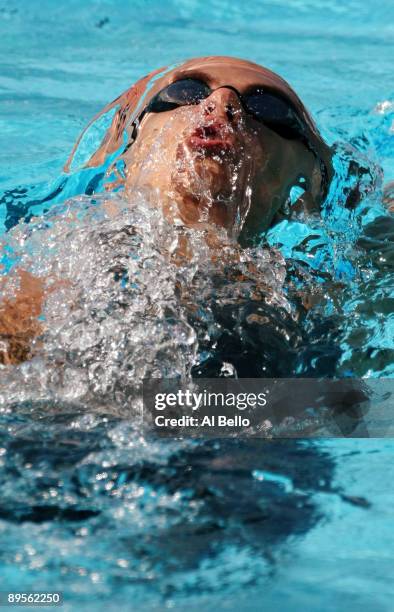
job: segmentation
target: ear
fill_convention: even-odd
[[[123,134],[126,127],[128,116],[129,118],[129,109],[127,104],[120,107],[116,112],[110,126],[105,134],[100,146],[95,153],[91,156],[86,165],[86,167],[96,167],[103,164],[107,156],[116,151],[121,146],[123,138]]]
[[[304,191],[296,201],[291,206],[291,210],[295,212],[303,210],[308,213],[320,212],[324,200],[333,174],[331,162],[331,156],[324,160],[314,155],[305,166],[301,174],[294,185],[302,187]]]
[[[64,167],[64,172],[70,172],[71,165],[76,152],[84,136],[92,125],[100,118],[114,108],[118,107],[110,126],[106,132],[100,145],[83,167],[96,167],[101,165],[105,160],[108,155],[114,152],[121,146],[124,132],[127,127],[134,119],[133,115],[138,111],[138,103],[146,91],[150,80],[166,68],[159,68],[141,79],[123,94],[107,105],[97,114],[93,118],[82,132],[74,146],[68,159]]]

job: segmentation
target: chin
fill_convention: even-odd
[[[188,219],[195,221],[202,219],[209,221],[226,228],[233,224],[236,209],[242,207],[247,187],[248,169],[240,159],[237,163],[225,155],[215,154],[208,154],[204,151],[192,150],[183,143],[178,145],[176,158],[171,175],[171,187],[177,200]]]

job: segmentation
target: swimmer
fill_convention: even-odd
[[[304,192],[294,208],[318,211],[327,191],[332,175],[331,150],[321,137],[310,115],[296,94],[282,78],[269,70],[251,62],[234,58],[213,56],[191,60],[169,71],[158,70],[143,78],[103,110],[93,121],[110,110],[117,108],[112,123],[101,145],[88,162],[88,167],[101,165],[106,157],[120,148],[126,132],[126,145],[120,156],[125,165],[125,176],[122,180],[126,193],[144,187],[161,194],[157,200],[169,219],[178,219],[187,226],[206,223],[224,227],[230,235],[246,244],[271,226],[275,218],[288,210],[291,187],[299,185]],[[66,165],[67,170],[71,165],[78,141]],[[154,77],[153,85],[148,91],[148,85]]]
[[[102,165],[108,156],[120,151],[117,160],[124,162],[124,174],[118,178],[123,184],[126,197],[140,188],[157,195],[153,204],[162,206],[165,216],[171,221],[193,227],[207,229],[213,236],[217,227],[224,228],[230,237],[245,245],[252,243],[280,217],[290,213],[290,190],[295,186],[301,187],[302,194],[291,210],[318,211],[326,195],[333,173],[330,147],[325,143],[306,108],[288,83],[271,71],[254,63],[234,58],[214,56],[190,60],[171,70],[157,70],[138,82],[104,109],[98,117],[112,109],[116,112],[100,146],[86,164],[91,167]],[[46,297],[43,284],[23,271],[19,271],[19,289],[14,296],[0,303],[0,364],[15,364],[32,357],[29,349],[32,339],[42,333],[43,325],[38,319]],[[66,165],[66,171],[71,167],[80,139],[76,144]]]

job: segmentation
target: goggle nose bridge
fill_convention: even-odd
[[[220,85],[220,86],[214,89],[210,89],[210,93],[203,99],[205,99],[209,98],[212,94],[221,89],[228,89],[232,91],[236,94],[239,101],[241,105],[243,105],[242,96],[238,90],[234,87],[230,85]]]
[[[241,95],[238,90],[234,87],[230,85],[222,85],[218,87],[210,91],[210,92],[204,100],[208,100],[212,94],[219,90],[224,89],[228,89],[232,91],[236,94],[241,107],[244,111],[244,107]],[[225,105],[225,111],[228,115],[232,115],[228,117],[230,120],[234,117],[236,110],[231,103],[227,102]],[[209,104],[215,105],[214,101],[208,103],[207,111],[209,109]],[[211,109],[211,110],[215,110],[215,106]]]

